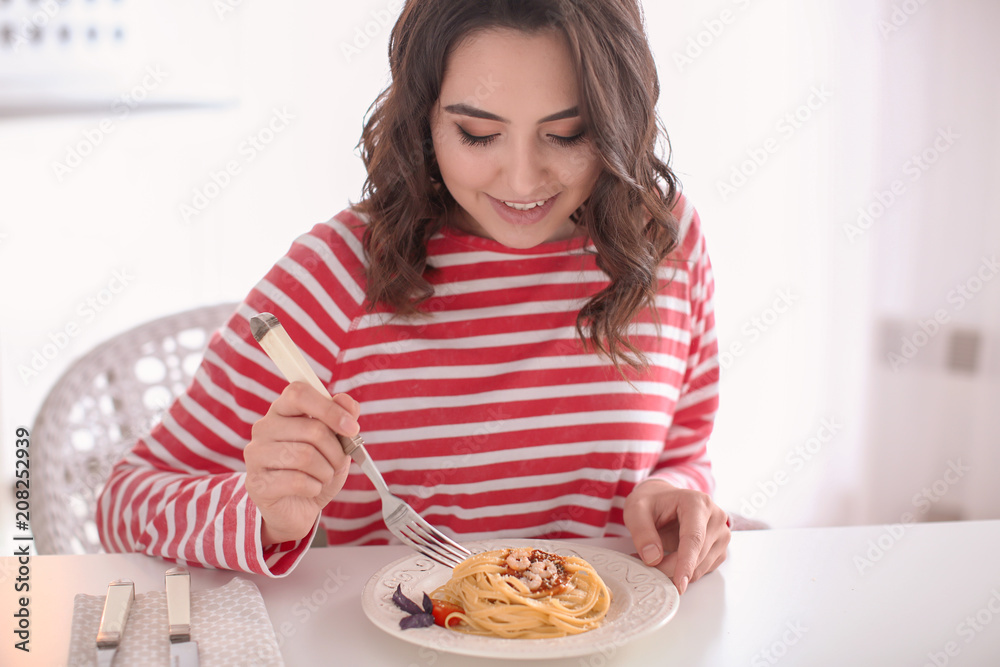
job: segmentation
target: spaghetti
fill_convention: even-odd
[[[444,623],[445,627],[470,634],[529,639],[552,638],[585,632],[598,627],[607,614],[611,600],[611,593],[592,566],[581,558],[560,556],[536,549],[514,548],[489,551],[471,556],[456,567],[450,580],[431,594],[431,598],[452,604],[461,609],[449,613]]]

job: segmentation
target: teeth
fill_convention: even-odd
[[[543,200],[537,202],[526,204],[511,203],[504,201],[503,203],[507,206],[513,208],[517,210],[526,211],[542,205],[549,200]]]

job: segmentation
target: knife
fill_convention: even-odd
[[[108,591],[96,639],[99,667],[111,667],[121,641],[134,598],[134,585],[132,580],[113,580],[108,587]]]
[[[199,659],[197,642],[191,641],[190,631],[191,627],[190,614],[190,574],[185,568],[179,567],[168,570],[165,575],[165,584],[167,604],[170,645],[170,667],[199,667]]]

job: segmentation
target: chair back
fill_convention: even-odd
[[[185,391],[199,365],[209,338],[233,313],[237,304],[223,303],[172,314],[138,326],[104,342],[73,363],[52,388],[37,415],[32,433],[32,529],[38,554],[82,554],[103,552],[95,521],[96,502],[115,462],[142,436],[147,433],[174,399]]]

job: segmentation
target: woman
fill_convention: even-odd
[[[195,381],[158,427],[117,465],[98,505],[104,546],[280,577],[292,570],[320,529],[331,543],[369,544],[388,541],[375,489],[342,451],[335,435],[360,432],[391,488],[431,522],[461,540],[503,536],[565,538],[630,534],[642,559],[670,574],[680,590],[722,563],[729,539],[728,517],[709,497],[713,485],[705,449],[717,404],[718,361],[713,327],[711,270],[697,216],[678,191],[674,175],[656,155],[658,81],[636,0],[411,0],[404,8],[389,41],[392,83],[373,105],[360,143],[368,174],[362,202],[299,238],[212,340]],[[252,339],[246,320],[261,310],[275,313],[334,395],[332,402],[302,383],[287,384]]]

